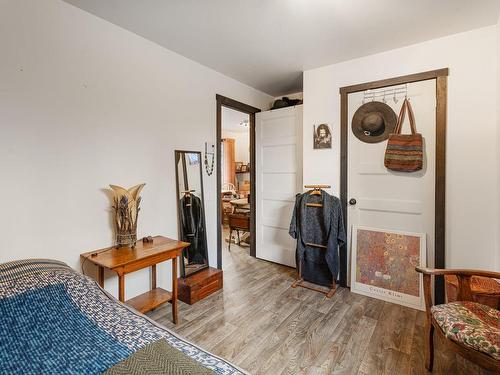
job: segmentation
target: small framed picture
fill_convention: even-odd
[[[326,124],[321,124],[316,127],[316,125],[313,126],[313,143],[314,149],[332,149],[332,137],[330,127]]]
[[[237,172],[240,172],[242,169],[243,163],[241,162],[235,162],[235,168]]]
[[[242,165],[241,168],[241,172],[247,172],[248,170],[248,166],[246,165]]]

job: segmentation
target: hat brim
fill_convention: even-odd
[[[357,109],[352,119],[351,127],[354,135],[363,142],[368,143],[377,143],[386,140],[394,130],[397,120],[397,116],[390,106],[382,102],[374,101],[363,104]],[[362,127],[362,121],[364,117],[373,112],[377,112],[380,113],[384,120],[385,129],[383,133],[378,135],[367,135]]]

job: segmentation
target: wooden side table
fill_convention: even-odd
[[[154,309],[160,305],[167,302],[171,302],[172,306],[173,321],[176,325],[178,321],[177,304],[177,295],[178,291],[177,278],[177,257],[182,256],[182,250],[190,244],[160,236],[155,236],[152,243],[145,243],[138,241],[135,248],[127,247],[115,248],[117,247],[110,247],[81,254],[82,262],[86,261],[95,264],[98,268],[98,282],[101,287],[104,287],[104,269],[108,269],[117,273],[118,279],[119,300],[134,308],[142,313],[145,313]],[[151,290],[125,302],[125,274],[133,272],[147,267],[151,267],[152,280],[151,281]],[[172,259],[172,293],[156,286],[156,266],[158,263]]]

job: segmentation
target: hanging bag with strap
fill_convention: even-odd
[[[422,169],[423,165],[423,142],[422,135],[416,131],[415,120],[412,108],[408,99],[405,99],[401,108],[394,133],[390,134],[385,154],[384,163],[385,167],[391,170],[403,172],[414,172]],[[406,109],[408,110],[409,121],[411,130],[411,134],[401,134],[403,123],[404,122]]]

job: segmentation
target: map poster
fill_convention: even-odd
[[[426,266],[426,237],[424,233],[414,233],[376,229],[357,226],[353,226],[352,237],[351,288],[353,292],[414,308],[425,310],[423,294],[422,276],[415,271],[415,266]]]

